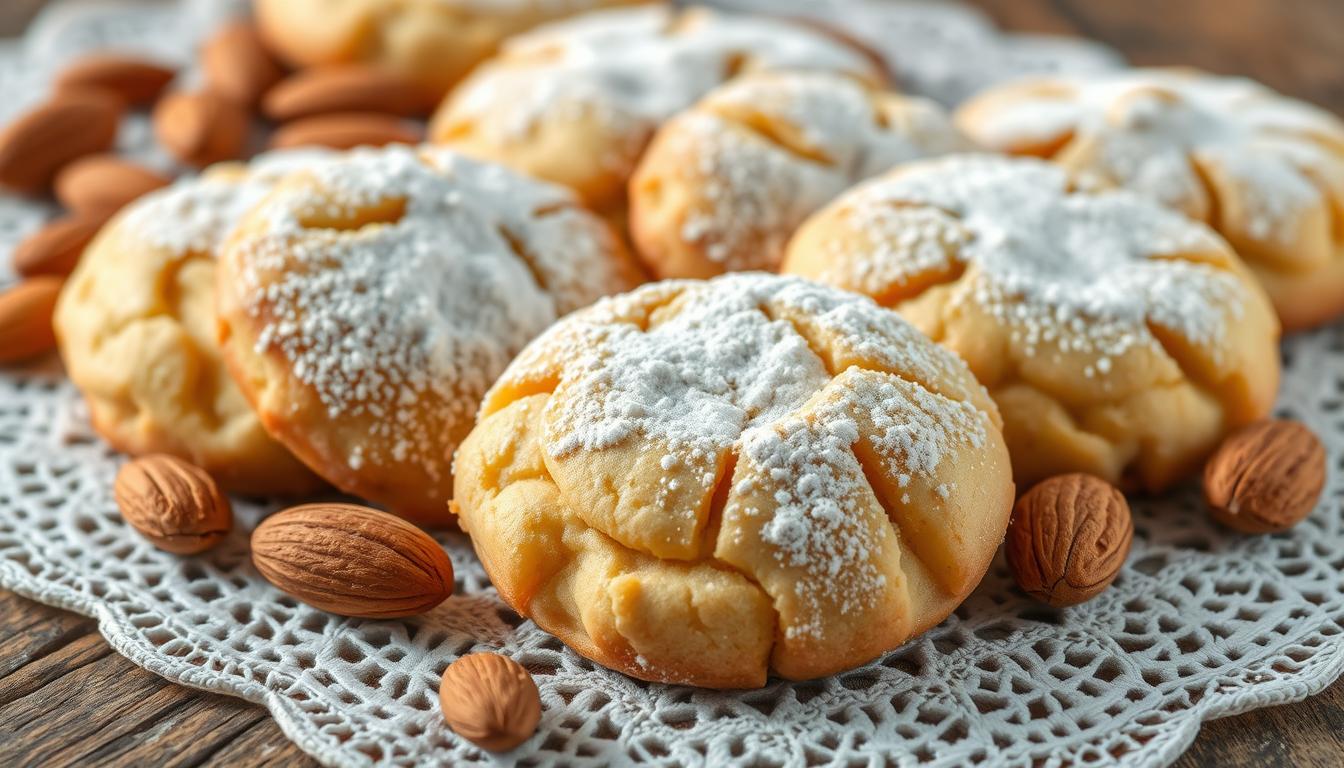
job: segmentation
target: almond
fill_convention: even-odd
[[[1057,607],[1069,606],[1091,599],[1112,583],[1129,553],[1133,536],[1133,522],[1126,499],[1118,489],[1101,479],[1086,474],[1070,474],[1050,478],[1036,485],[1017,501],[1009,527],[1005,547],[1009,566],[1018,585],[1033,598]]]
[[[252,534],[252,557],[257,570],[277,588],[315,607],[338,615],[371,618],[401,617],[426,612],[450,596],[453,589],[453,567],[446,553],[435,540],[414,525],[385,512],[352,504],[319,503],[303,505],[276,513],[262,522]]]
[[[170,178],[139,164],[108,154],[100,154],[82,158],[64,167],[55,178],[54,188],[57,199],[66,207],[76,212],[112,212],[143,195],[172,183]]]
[[[371,112],[407,116],[425,115],[436,105],[435,94],[411,79],[373,67],[349,65],[307,69],[293,75],[279,83],[267,93],[263,101],[263,113],[271,119],[283,122],[314,115],[344,112]]]
[[[68,64],[55,78],[54,86],[57,91],[88,89],[96,89],[115,94],[125,105],[140,106],[151,104],[176,75],[176,70],[156,61],[139,56],[112,52],[100,52],[83,56]]]
[[[45,189],[62,166],[82,156],[107,150],[116,140],[121,108],[116,96],[92,90],[73,90],[56,94],[51,99],[22,115],[0,132],[0,184],[20,192],[36,192]]]
[[[393,116],[379,113],[335,113],[304,118],[283,125],[271,136],[270,147],[274,149],[290,148],[302,146],[321,146],[339,149],[347,149],[362,145],[377,146],[394,143],[417,144],[423,136],[423,130],[419,127]]]
[[[68,275],[74,270],[85,248],[106,221],[108,216],[102,212],[83,214],[75,214],[55,219],[23,240],[15,247],[12,258],[15,272],[23,276],[51,275],[63,277]]]
[[[217,545],[232,530],[232,513],[230,504],[213,479],[202,469],[173,455],[155,454],[137,458],[125,464],[117,474],[114,485],[114,497],[125,520],[160,549],[177,554],[196,554]]]
[[[510,658],[495,653],[477,653],[461,657],[445,670],[440,687],[441,709],[446,722],[459,735],[486,750],[499,752],[511,750],[528,739],[536,730],[540,717],[540,701],[537,686],[527,670]]]
[[[224,25],[204,43],[201,52],[201,64],[209,89],[246,106],[255,105],[269,88],[283,77],[284,71],[279,63],[270,55],[254,25],[244,20]]]
[[[1203,481],[1204,495],[1215,519],[1228,527],[1247,533],[1266,533],[1286,530],[1307,517],[1314,509],[1322,492],[1326,477],[1326,453],[1318,437],[1302,423],[1288,420],[1267,420],[1243,427],[1228,437],[1206,464]]]
[[[211,91],[171,93],[160,100],[153,113],[154,132],[159,141],[170,154],[184,164],[200,167],[224,160],[235,159],[241,155],[248,137],[250,117],[246,109],[234,101]]]
[[[22,281],[0,293],[0,364],[8,364],[32,358],[53,348],[56,342],[52,321],[53,314],[62,283],[61,278],[52,276],[39,276]]]

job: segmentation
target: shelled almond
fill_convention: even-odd
[[[396,143],[411,144],[417,143],[423,138],[423,129],[398,117],[380,113],[363,112],[359,113],[337,113],[307,117],[282,125],[271,137],[270,148],[280,149],[304,146],[319,146],[337,149],[347,149],[359,146],[379,146]]]
[[[171,93],[160,100],[153,113],[153,125],[156,138],[173,157],[185,164],[198,167],[225,160],[238,158],[243,152],[250,127],[250,115],[240,103],[212,91]]]
[[[0,293],[0,364],[16,363],[35,357],[53,348],[56,342],[52,321],[53,314],[62,283],[61,278],[50,276],[39,276],[22,281]]]
[[[535,682],[527,670],[515,661],[503,655],[491,653],[475,653],[459,658],[445,670],[440,687],[441,710],[446,721],[457,734],[486,750],[500,752],[513,749],[529,738],[535,732],[540,719],[540,696]]]
[[[15,247],[12,258],[14,270],[18,275],[29,276],[43,275],[66,276],[73,271],[85,248],[109,217],[105,210],[91,213],[69,215],[53,220],[23,240]]]
[[[172,183],[169,177],[137,163],[106,153],[82,158],[64,167],[55,178],[54,190],[58,201],[71,211],[82,213],[111,212],[147,193]]]
[[[1206,464],[1203,480],[1205,498],[1215,519],[1228,527],[1247,533],[1268,533],[1286,530],[1306,518],[1316,506],[1325,484],[1327,459],[1325,449],[1315,434],[1302,423],[1288,420],[1267,420],[1246,426],[1229,436]]]
[[[160,549],[177,554],[196,554],[212,548],[225,538],[232,529],[232,510],[229,502],[213,479],[203,470],[188,462],[170,455],[157,454],[137,458],[124,465],[118,473],[114,485],[114,497],[125,520]]]
[[[262,103],[263,113],[272,120],[284,122],[314,115],[347,112],[370,112],[404,116],[426,115],[433,108],[437,100],[435,94],[414,81],[393,73],[366,66],[346,65],[303,70],[278,83],[267,93]]]
[[[78,158],[109,149],[116,139],[122,104],[117,96],[95,90],[64,90],[24,114],[0,131],[0,184],[15,191],[32,193],[45,189],[63,166]]]
[[[52,87],[57,91],[97,89],[116,95],[127,106],[141,106],[151,104],[177,74],[173,68],[149,58],[117,52],[99,52],[86,55],[71,62],[56,77]]]
[[[246,106],[255,105],[269,88],[284,76],[284,70],[266,48],[254,25],[245,21],[237,21],[221,27],[202,46],[200,58],[206,81],[210,90]]]

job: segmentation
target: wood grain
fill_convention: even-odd
[[[0,766],[106,765],[111,766],[310,766],[316,764],[288,741],[262,709],[240,700],[177,686],[137,667],[115,653],[98,635],[93,621],[0,591]],[[1344,114],[1344,2],[1331,0],[977,0],[1005,29],[1087,35],[1116,47],[1136,63],[1147,65],[1193,65],[1219,72],[1251,76],[1283,91]],[[1336,768],[1344,761],[1344,685],[1341,681],[1308,701],[1207,723],[1178,766]],[[43,0],[0,0],[0,37],[19,33]]]

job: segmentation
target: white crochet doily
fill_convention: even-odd
[[[411,620],[375,622],[336,618],[298,604],[267,585],[250,565],[246,536],[263,509],[239,502],[240,530],[209,556],[182,559],[153,549],[121,521],[109,492],[119,459],[90,433],[77,396],[53,362],[0,374],[0,586],[95,618],[111,645],[136,663],[171,680],[260,702],[299,746],[328,765],[449,765],[492,760],[447,730],[435,702],[440,673],[454,658],[474,650],[501,650],[533,670],[545,708],[537,735],[501,762],[606,766],[636,761],[670,765],[745,763],[756,765],[1148,765],[1169,763],[1191,742],[1203,720],[1303,698],[1337,679],[1344,658],[1344,537],[1340,517],[1344,473],[1344,327],[1297,337],[1287,344],[1282,412],[1311,424],[1327,443],[1333,472],[1323,502],[1310,519],[1287,534],[1245,538],[1211,526],[1193,490],[1159,502],[1136,502],[1136,538],[1129,564],[1111,589],[1085,606],[1059,611],[1035,605],[1017,593],[999,562],[970,600],[940,627],[863,669],[808,683],[772,682],[760,691],[725,693],[641,683],[592,665],[501,605],[462,537],[442,538],[457,567],[456,595],[434,611]],[[0,87],[6,112],[36,98],[55,63],[77,51],[101,47],[150,48],[179,59],[220,2],[211,0],[177,11],[101,7],[46,16],[23,43],[0,49]],[[0,254],[48,213],[40,206],[0,196]],[[942,7],[926,17],[929,25],[981,23]],[[922,62],[926,71],[954,72],[946,59]],[[143,127],[130,131],[127,148],[144,147]],[[965,72],[984,64],[968,54]]]

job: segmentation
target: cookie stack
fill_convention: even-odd
[[[328,484],[427,527],[461,525],[505,602],[585,656],[640,679],[735,689],[835,673],[867,662],[945,619],[979,583],[1003,540],[1017,495],[1039,481],[1079,472],[1129,491],[1161,492],[1192,476],[1229,433],[1268,416],[1278,391],[1280,333],[1334,321],[1344,306],[1344,123],[1247,81],[1183,70],[1047,78],[999,87],[949,113],[933,102],[895,91],[870,53],[825,30],[777,19],[622,2],[400,2],[353,0],[323,4],[257,1],[262,37],[289,63],[374,66],[444,95],[422,146],[279,152],[220,166],[141,197],[103,225],[62,290],[54,318],[63,361],[108,443],[132,455],[165,453],[193,462],[234,492],[303,496]],[[270,102],[302,113],[293,94]]]

